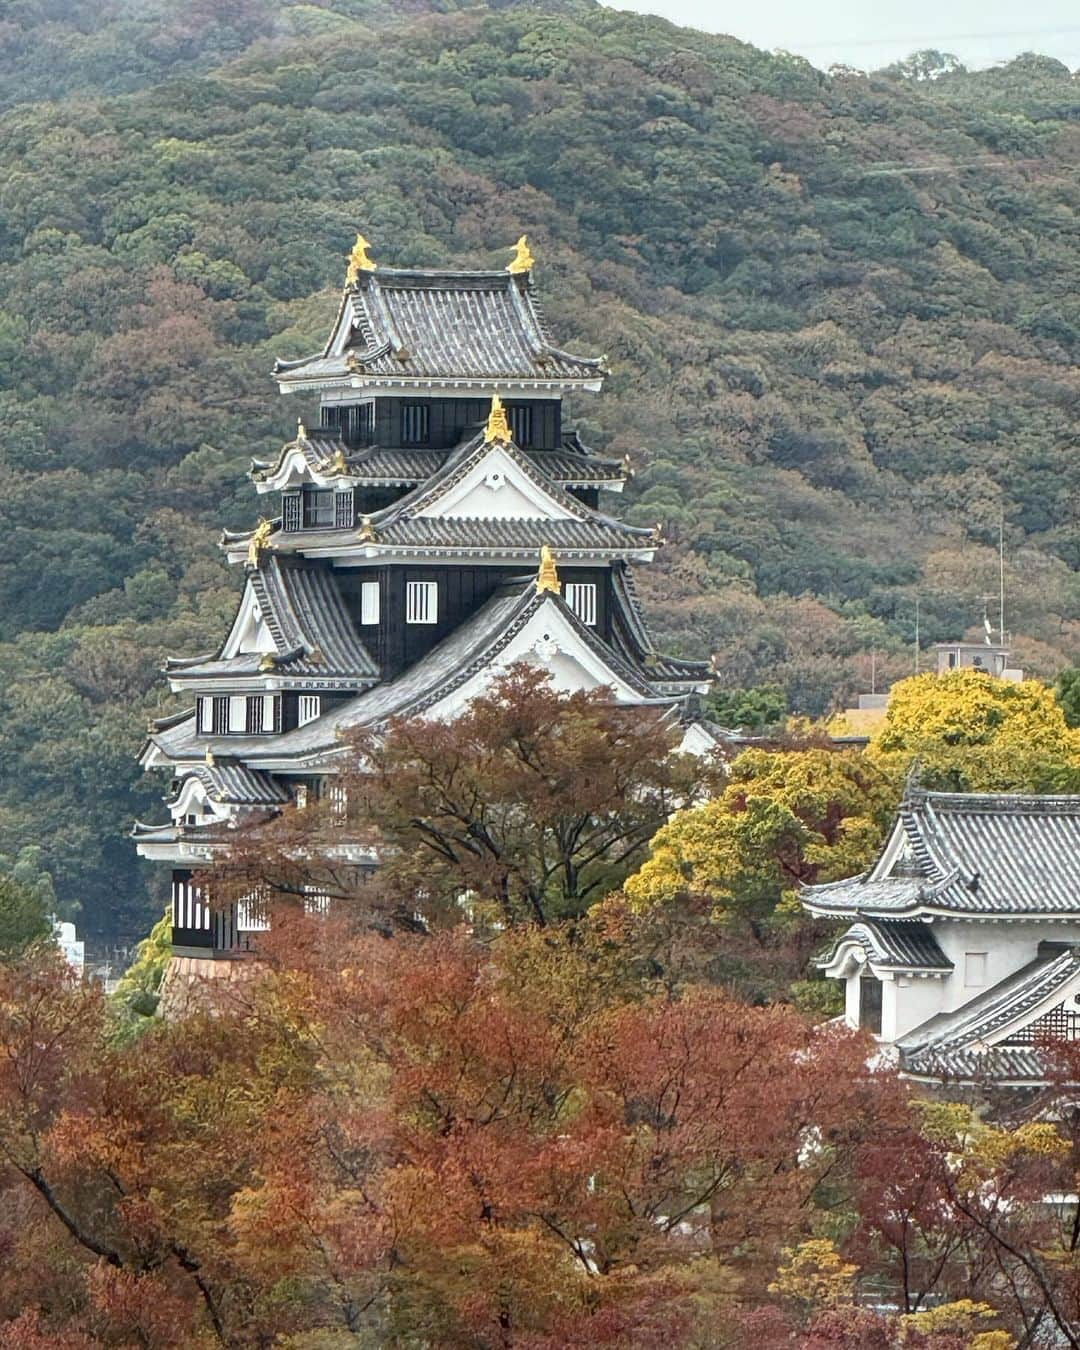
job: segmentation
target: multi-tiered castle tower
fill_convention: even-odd
[[[188,710],[152,724],[141,762],[172,771],[169,825],[135,827],[139,853],[173,865],[173,946],[183,954],[230,953],[250,945],[243,907],[210,911],[191,879],[212,858],[223,828],[296,799],[333,793],[342,729],[381,724],[393,716],[453,717],[501,669],[521,660],[542,664],[562,690],[609,686],[622,703],[667,707],[687,722],[689,743],[699,748],[706,733],[688,714],[692,696],[708,687],[707,667],[655,653],[636,598],[631,565],[651,561],[660,542],[658,531],[626,525],[601,510],[599,493],[622,491],[628,469],[593,453],[563,423],[563,396],[602,387],[603,360],[572,355],[553,345],[533,292],[532,257],[523,238],[504,272],[454,272],[376,267],[358,236],[330,340],[320,354],[274,367],[280,390],[319,398],[319,424],[298,431],[273,462],[252,461],[251,479],[276,507],[253,531],[222,535],[226,557],[245,568],[245,586],[232,628],[217,652],[166,663],[171,688],[191,696]]]

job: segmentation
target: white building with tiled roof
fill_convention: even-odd
[[[823,963],[824,973],[845,983],[847,1023],[871,1030],[908,1076],[934,1081],[1027,1085],[1045,1081],[1046,1068],[1039,1044],[1049,1037],[1074,1037],[1080,1029],[1080,797],[938,793],[909,788],[884,851],[869,872],[850,880],[803,888],[802,905],[816,917],[852,920]]]

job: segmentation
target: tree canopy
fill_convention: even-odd
[[[913,768],[924,787],[952,791],[1077,792],[1080,788],[1080,731],[1067,724],[1065,706],[1051,688],[1034,679],[1016,683],[973,671],[957,670],[944,675],[928,674],[901,681],[893,687],[884,723],[867,753],[881,767]]]

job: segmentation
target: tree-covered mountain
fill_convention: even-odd
[[[1004,517],[1010,616],[1020,663],[1051,675],[1080,647],[1077,413],[1080,396],[1080,82],[1058,63],[1030,55],[994,71],[919,79],[926,62],[875,75],[816,71],[804,61],[581,1],[481,6],[352,0],[290,5],[280,0],[14,0],[0,16],[0,409],[0,596],[0,853],[39,843],[65,901],[82,904],[89,937],[141,931],[155,906],[125,834],[132,816],[161,810],[133,763],[146,717],[173,707],[157,671],[164,655],[213,647],[231,616],[237,585],[214,548],[220,525],[248,526],[259,508],[244,475],[249,457],[276,449],[308,407],[272,392],[272,357],[305,355],[326,338],[356,228],[384,264],[502,266],[517,235],[528,232],[550,322],[565,344],[610,355],[607,392],[573,409],[586,442],[634,458],[638,474],[621,509],[636,522],[663,520],[669,545],[644,583],[661,637],[690,655],[714,654],[722,686],[778,685],[792,708],[817,715],[867,682],[872,651],[880,677],[910,670],[916,596],[924,644],[982,624],[982,595],[996,592],[998,522]]]

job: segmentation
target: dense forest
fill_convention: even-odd
[[[146,720],[174,706],[158,673],[164,654],[204,651],[221,639],[239,585],[215,549],[220,526],[249,526],[259,506],[244,476],[250,456],[275,450],[308,407],[272,392],[271,360],[311,352],[328,332],[356,228],[383,264],[502,266],[517,235],[529,233],[549,321],[565,346],[608,354],[613,370],[604,394],[571,409],[586,442],[633,459],[637,474],[620,509],[635,522],[663,521],[669,544],[643,584],[661,638],[688,655],[713,655],[722,693],[768,685],[778,707],[820,716],[869,683],[911,671],[916,598],[923,645],[981,627],[984,595],[996,592],[998,528],[1004,528],[1009,618],[1018,664],[1049,677],[1076,656],[1080,634],[1077,413],[1080,396],[1080,82],[1060,63],[1030,54],[994,71],[935,73],[932,56],[882,73],[816,70],[804,61],[577,0],[468,6],[436,1],[11,0],[0,17],[0,388],[0,581],[5,621],[0,639],[0,856],[47,871],[92,943],[145,931],[161,900],[126,836],[132,816],[162,811],[134,762]]]

